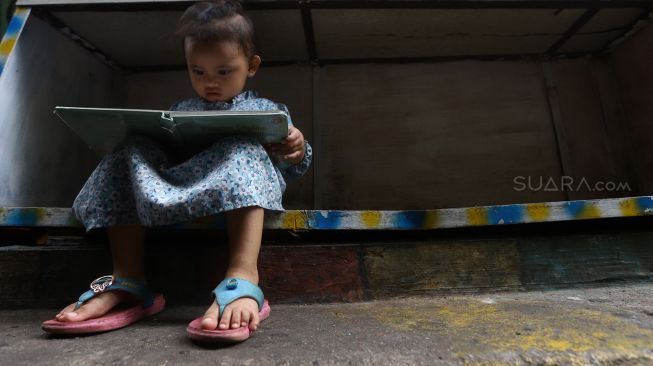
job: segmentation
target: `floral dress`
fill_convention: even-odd
[[[300,163],[283,167],[273,161],[261,143],[252,138],[241,136],[232,136],[219,139],[209,147],[183,161],[178,161],[155,142],[144,137],[134,136],[127,139],[104,157],[86,182],[73,203],[73,212],[87,230],[121,224],[141,224],[147,226],[168,225],[243,207],[256,206],[271,210],[282,211],[282,195],[286,187],[284,177],[298,177],[304,175],[310,166],[312,155],[312,147],[305,141],[305,157]],[[209,102],[201,98],[194,98],[175,103],[170,110],[183,111],[229,110],[234,111],[280,110],[288,114],[290,126],[292,123],[286,106],[258,96],[254,91],[245,91],[234,98],[231,103],[223,102]]]

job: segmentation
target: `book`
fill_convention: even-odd
[[[85,108],[57,106],[54,110],[55,114],[70,128],[93,150],[102,155],[108,154],[128,136],[145,136],[161,144],[172,152],[186,155],[198,152],[208,147],[222,137],[237,135],[255,138],[264,144],[281,142],[288,134],[288,116],[280,110],[260,111],[178,111],[102,108]]]

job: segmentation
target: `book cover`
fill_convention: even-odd
[[[109,153],[128,136],[145,136],[161,144],[171,151],[186,154],[201,151],[222,137],[236,135],[252,137],[263,143],[280,143],[288,134],[288,119],[285,113],[277,110],[263,111],[199,111],[195,112],[131,109],[62,107],[58,105],[53,112],[92,149],[102,155]]]

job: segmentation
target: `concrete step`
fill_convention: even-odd
[[[41,331],[40,322],[54,315],[58,308],[31,310],[0,310],[0,365],[93,365],[97,364],[132,365],[473,365],[653,365],[653,283],[577,289],[446,296],[413,297],[354,303],[300,305],[271,303],[271,315],[247,342],[227,347],[208,347],[190,342],[185,336],[185,325],[205,310],[204,306],[170,306],[159,315],[126,328],[103,334],[76,338],[52,338]]]

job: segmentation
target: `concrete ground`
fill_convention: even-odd
[[[53,338],[41,332],[40,323],[60,309],[34,310],[0,310],[0,365],[91,365],[95,364],[138,365],[334,365],[338,364],[365,365],[487,365],[500,364],[531,365],[653,365],[653,284],[629,284],[606,287],[521,293],[503,293],[425,298],[409,298],[349,304],[295,305],[272,305],[271,315],[250,339],[242,343],[225,347],[208,347],[189,342],[184,333],[187,322],[204,311],[203,307],[171,307],[155,317],[123,329],[98,335],[75,338]]]

